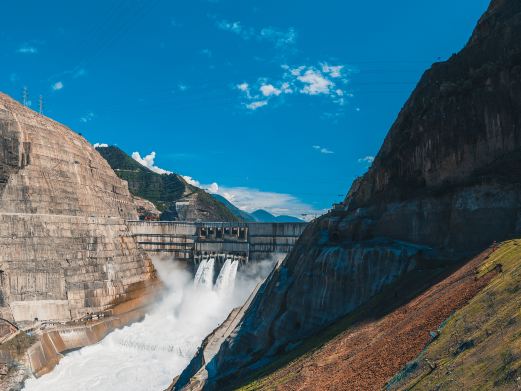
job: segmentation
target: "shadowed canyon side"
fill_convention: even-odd
[[[0,94],[0,271],[1,276],[0,297],[0,317],[22,326],[38,325],[43,322],[66,322],[83,318],[123,314],[143,306],[154,290],[156,283],[154,268],[149,258],[139,249],[126,224],[126,220],[137,218],[136,209],[125,182],[118,178],[107,163],[85,139],[64,126],[38,114],[16,102],[4,94]]]
[[[381,149],[368,173],[354,182],[342,206],[313,222],[306,230],[293,250],[261,287],[235,328],[224,340],[217,354],[207,361],[200,360],[198,369],[191,365],[174,385],[172,389],[224,389],[239,384],[237,379],[254,379],[257,372],[340,318],[355,311],[381,292],[401,299],[426,289],[454,271],[454,266],[484,250],[493,242],[521,234],[521,64],[521,2],[514,0],[494,0],[479,23],[465,49],[445,62],[435,64],[424,75],[387,136]],[[380,389],[375,384],[366,389]],[[390,302],[387,313],[393,309]]]

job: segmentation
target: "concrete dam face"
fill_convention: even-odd
[[[241,264],[269,259],[276,254],[283,255],[289,253],[306,227],[307,223],[244,223],[222,222],[165,222],[129,221],[128,225],[133,236],[140,247],[151,255],[169,255],[175,259],[189,261],[198,266],[202,260],[214,259],[216,263],[222,264],[229,259],[233,261],[237,260]]]

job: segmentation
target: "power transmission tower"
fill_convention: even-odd
[[[43,97],[41,94],[39,97],[39,114],[42,115],[43,115],[44,108],[44,104]]]
[[[29,100],[29,96],[28,87],[24,85],[22,95],[23,100],[23,104],[24,106],[28,106]]]

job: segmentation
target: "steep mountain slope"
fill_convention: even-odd
[[[455,265],[488,247],[492,242],[521,234],[521,3],[517,0],[494,0],[478,25],[466,47],[446,62],[435,64],[424,75],[398,117],[368,173],[354,183],[345,201],[343,210],[335,210],[310,224],[291,253],[260,288],[240,323],[222,344],[218,354],[195,375],[208,388],[222,388],[263,368],[340,318],[355,311],[385,289],[397,284],[402,287],[397,296],[407,294],[409,278],[417,272],[432,276],[438,268],[447,273]],[[178,382],[174,389],[183,389],[187,382]]]
[[[116,146],[97,147],[98,152],[104,157],[120,178],[128,182],[129,190],[133,195],[150,201],[162,212],[161,220],[208,221],[241,221],[233,214],[221,203],[216,200],[203,190],[189,184],[180,176],[176,174],[165,174],[161,175],[150,170],[137,162]]]

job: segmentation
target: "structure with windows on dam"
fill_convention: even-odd
[[[219,264],[224,263],[226,259],[238,260],[241,264],[251,261],[260,261],[271,257],[276,254],[285,254],[289,253],[307,225],[306,223],[261,223],[239,222],[190,222],[168,221],[129,221],[128,225],[139,246],[145,251],[152,255],[169,255],[176,259],[191,261],[194,266],[205,259],[212,258]]]

